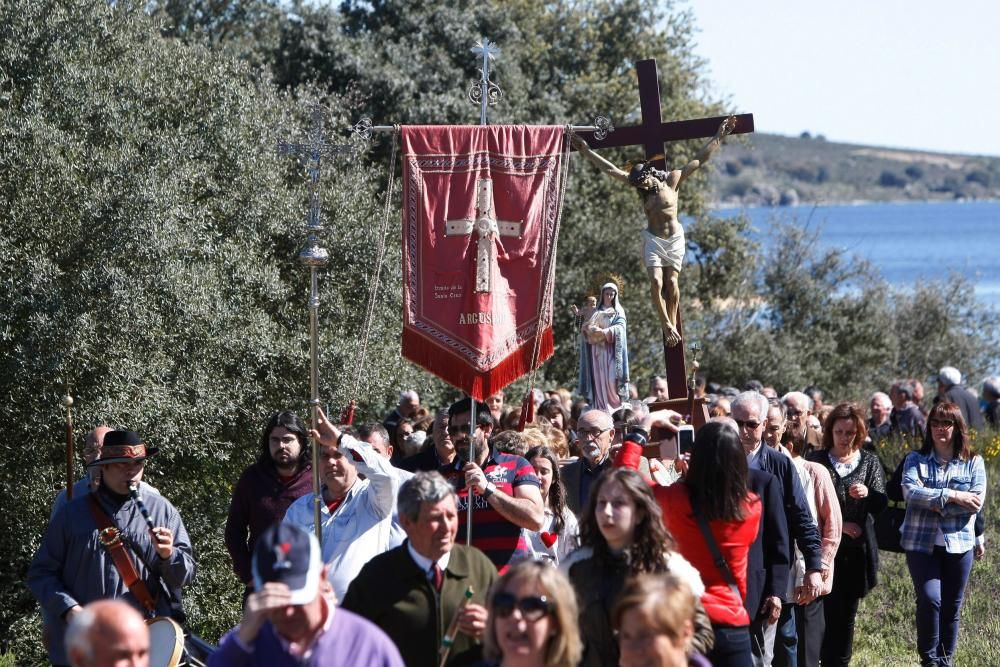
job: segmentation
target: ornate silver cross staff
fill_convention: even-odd
[[[480,80],[471,87],[468,94],[470,101],[480,104],[481,108],[480,125],[487,125],[487,106],[495,106],[503,96],[503,92],[497,84],[489,80],[489,64],[500,52],[499,48],[485,37],[470,50],[481,57]]]
[[[318,392],[318,309],[319,305],[317,269],[326,267],[329,257],[328,251],[320,245],[319,235],[322,230],[322,219],[320,201],[320,185],[321,165],[323,156],[355,152],[354,144],[336,145],[327,143],[324,137],[324,110],[318,103],[312,106],[312,127],[304,143],[278,142],[278,155],[294,155],[307,164],[310,177],[310,206],[306,228],[308,235],[305,244],[298,254],[299,262],[310,269],[309,327],[310,345],[310,407],[311,429],[318,430],[318,411],[320,404]],[[318,540],[322,543],[321,509],[322,503],[318,442],[311,441],[312,459],[315,533]]]

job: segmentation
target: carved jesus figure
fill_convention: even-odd
[[[731,116],[721,123],[715,135],[686,166],[667,172],[655,169],[651,162],[637,164],[626,172],[594,153],[583,139],[576,135],[572,137],[573,144],[581,154],[611,176],[636,188],[642,202],[648,225],[642,233],[644,242],[642,254],[650,281],[650,291],[654,309],[660,319],[667,346],[676,346],[681,339],[677,326],[679,302],[679,288],[678,279],[685,251],[684,231],[678,219],[678,191],[683,181],[705,163],[719,149],[723,138],[735,129],[736,117]]]

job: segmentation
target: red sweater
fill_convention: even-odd
[[[278,477],[274,466],[258,462],[249,466],[242,474],[234,489],[225,529],[225,543],[232,559],[234,571],[244,584],[252,583],[251,559],[254,545],[259,535],[267,528],[283,518],[288,507],[298,498],[312,491],[312,469],[308,464],[301,468],[290,481],[283,482]]]
[[[706,589],[701,601],[712,623],[717,625],[736,626],[749,626],[750,619],[743,605],[746,594],[746,577],[749,547],[756,538],[761,517],[762,507],[758,496],[750,491],[743,505],[744,520],[740,521],[709,521],[710,529],[738,585],[741,599],[737,599],[715,562],[693,515],[687,488],[682,481],[667,487],[655,487],[654,492],[663,512],[664,522],[676,541],[678,550],[700,573]]]

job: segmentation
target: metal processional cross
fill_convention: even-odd
[[[310,269],[310,295],[309,302],[310,324],[310,400],[311,428],[315,431],[318,427],[319,394],[318,389],[318,311],[319,303],[317,270],[326,266],[329,259],[329,252],[320,245],[319,236],[323,229],[322,224],[320,179],[322,159],[326,156],[354,152],[355,148],[353,144],[335,145],[327,142],[324,135],[324,110],[319,104],[314,104],[312,112],[312,127],[303,143],[278,141],[278,155],[294,155],[307,164],[310,180],[310,206],[306,228],[308,234],[305,245],[298,254],[299,262]],[[321,510],[322,502],[318,443],[311,441],[313,478],[315,534],[322,544]]]
[[[481,58],[480,80],[469,89],[469,99],[475,103],[479,103],[481,110],[480,125],[487,125],[487,106],[494,106],[499,102],[503,95],[502,91],[497,84],[490,81],[489,76],[489,64],[500,52],[499,48],[485,37],[470,50]]]

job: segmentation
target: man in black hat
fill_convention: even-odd
[[[319,544],[314,535],[293,524],[278,523],[265,530],[256,542],[252,562],[254,591],[247,599],[241,623],[222,638],[218,650],[209,657],[208,666],[305,664],[338,667],[361,665],[377,667],[404,667],[399,651],[386,634],[371,622],[345,609],[336,609],[334,601],[321,593],[327,574],[320,553]]]
[[[146,459],[156,454],[158,448],[147,448],[136,432],[119,430],[106,433],[100,458],[89,465],[100,471],[97,491],[72,500],[50,522],[27,573],[27,585],[49,617],[54,619],[48,648],[50,661],[56,665],[68,664],[63,639],[68,622],[87,603],[99,599],[120,598],[148,616],[166,615],[182,621],[181,588],[194,580],[195,563],[189,538],[177,510],[168,500],[157,494],[139,496],[148,515],[148,523],[138,503],[130,494],[130,487],[141,483]]]

